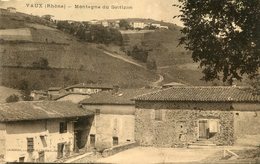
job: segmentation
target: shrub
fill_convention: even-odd
[[[157,70],[157,65],[155,60],[154,59],[151,59],[147,60],[147,61],[146,65],[147,69],[152,70]]]
[[[97,152],[101,153],[106,149],[110,148],[111,146],[112,145],[108,142],[100,142],[96,143],[96,146],[95,147]]]
[[[17,102],[19,101],[19,96],[15,94],[14,94],[10,95],[10,96],[6,98],[6,102],[8,103]]]

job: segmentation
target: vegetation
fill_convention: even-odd
[[[195,62],[199,62],[204,74],[204,80],[209,81],[222,78],[223,82],[228,81],[232,82],[232,77],[241,80],[243,75],[247,75],[251,78],[256,76],[260,65],[259,44],[259,36],[257,39],[257,34],[259,34],[259,29],[260,9],[259,0],[229,0],[207,1],[200,1],[178,0],[182,5],[173,5],[179,7],[182,14],[178,16],[184,23],[184,28],[181,30],[184,35],[180,40],[180,44],[184,44],[186,49],[192,51],[192,57]]]
[[[21,91],[22,96],[21,96],[24,101],[32,101],[32,97],[30,96],[31,90],[30,85],[29,87],[29,82],[25,80],[22,80],[20,83],[19,88]]]
[[[148,59],[146,63],[146,68],[149,70],[157,70],[157,65],[155,59]]]
[[[48,69],[49,67],[49,63],[47,59],[42,57],[39,59],[40,60],[32,63],[32,67],[38,69]]]
[[[6,102],[8,103],[17,102],[19,101],[19,96],[15,94],[14,94],[10,95],[10,96],[6,98]]]
[[[111,44],[122,45],[123,39],[121,34],[117,29],[106,27],[101,26],[103,25],[91,25],[91,26],[86,23],[80,24],[82,23],[73,23],[71,24],[66,21],[62,21],[57,23],[57,27],[58,29],[68,33],[74,35],[79,39],[83,41],[91,42],[92,43]]]
[[[132,50],[129,51],[128,50],[127,55],[132,57],[137,60],[145,63],[147,61],[148,55],[148,49],[147,51],[144,47],[135,45]]]
[[[131,27],[128,21],[123,19],[121,21],[120,19],[119,26],[122,30],[123,29],[127,30],[131,28]]]
[[[100,143],[96,143],[95,147],[96,151],[102,154],[104,150],[110,148],[111,147],[109,142],[98,142]]]

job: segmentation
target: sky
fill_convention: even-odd
[[[162,20],[168,22],[174,23],[182,27],[182,22],[178,19],[173,19],[173,16],[180,14],[178,8],[171,6],[174,4],[178,4],[177,0],[0,0],[0,8],[15,7],[19,12],[23,12],[28,14],[37,15],[42,16],[40,15],[50,14],[54,16],[54,19],[65,20],[70,20],[85,21],[95,19],[103,19],[138,18],[149,18],[161,21]],[[27,7],[28,4],[43,4],[43,6],[49,4],[58,5],[66,5],[66,8],[57,9],[57,8],[44,8]],[[100,6],[101,9],[93,9],[95,10],[87,9],[76,9],[75,5]],[[133,9],[111,9],[111,5],[120,6],[128,6]],[[103,5],[104,6],[109,6],[109,9],[102,9]]]

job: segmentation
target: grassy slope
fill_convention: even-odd
[[[194,85],[206,85],[221,84],[221,82],[217,81],[207,83],[201,80],[202,76],[201,69],[198,68],[198,64],[194,63],[191,56],[191,53],[185,50],[183,46],[177,46],[179,42],[178,40],[181,36],[180,27],[176,26],[172,26],[171,30],[156,30],[155,32],[142,34],[128,34],[123,37],[128,39],[128,45],[131,46],[142,43],[146,46],[153,49],[153,51],[149,52],[149,57],[154,58],[156,61],[158,69],[158,73],[162,74],[165,78],[164,83],[172,82],[173,81],[180,82],[185,84]]]
[[[62,32],[53,29],[43,28],[38,25],[32,27],[32,24],[26,23],[22,23],[14,19],[9,19],[5,17],[0,18],[6,22],[5,28],[22,28],[27,27],[31,30],[33,41],[39,43],[23,43],[1,44],[1,49],[0,54],[2,66],[11,66],[13,67],[20,66],[20,68],[6,68],[7,67],[2,68],[2,84],[11,87],[17,87],[22,80],[27,80],[34,89],[45,89],[51,86],[64,86],[81,82],[88,82],[112,84],[117,84],[123,87],[137,87],[146,85],[156,80],[157,76],[153,73],[124,62],[122,61],[108,56],[94,46],[90,44],[78,42],[76,39]],[[33,62],[39,60],[40,57],[44,57],[48,59],[51,69],[47,70],[38,70],[27,68],[21,68],[22,67],[30,67]]]

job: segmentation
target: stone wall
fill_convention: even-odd
[[[234,130],[236,142],[235,143],[236,145],[249,146],[259,146],[260,144],[260,111],[234,111],[234,126],[235,132]]]
[[[187,103],[183,103],[147,102],[136,102],[136,123],[135,136],[136,140],[140,145],[145,146],[172,147],[184,146],[191,142],[197,141],[198,137],[198,120],[203,119],[217,119],[219,122],[219,132],[209,139],[213,142],[219,145],[232,145],[234,142],[234,131],[233,126],[234,122],[233,113],[230,109],[230,104],[224,103],[197,103],[191,102]],[[155,110],[161,109],[162,113],[162,121],[155,120]]]

